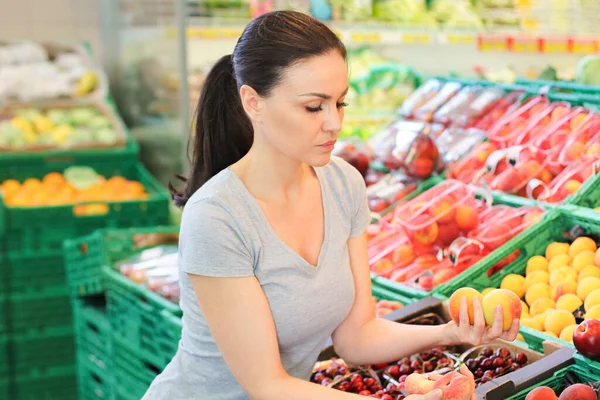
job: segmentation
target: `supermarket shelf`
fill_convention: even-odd
[[[390,45],[441,45],[474,46],[481,52],[547,53],[552,54],[568,53],[573,54],[590,54],[600,52],[600,39],[593,36],[554,34],[541,32],[537,33],[525,32],[513,29],[496,29],[492,31],[481,31],[459,30],[453,31],[428,29],[380,24],[375,25],[371,24],[362,26],[354,24],[342,23],[329,23],[330,27],[340,36],[345,43],[353,45],[371,44]],[[225,20],[210,20],[198,18],[191,18],[187,30],[187,37],[191,39],[214,40],[233,40],[239,37],[248,21],[242,20],[233,22]],[[176,37],[176,28],[168,27],[163,30],[165,37]]]

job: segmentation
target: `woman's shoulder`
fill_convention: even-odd
[[[209,180],[190,197],[183,210],[182,219],[182,226],[185,222],[192,230],[202,230],[203,231],[217,229],[226,226],[230,229],[241,232],[247,230],[250,225],[246,220],[250,216],[247,203],[244,202],[234,175],[229,170],[224,170]]]

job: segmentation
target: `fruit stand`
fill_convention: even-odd
[[[495,304],[503,304],[505,325],[514,317],[521,319],[516,342],[497,341],[483,346],[440,346],[379,365],[350,366],[336,354],[330,341],[322,350],[310,382],[371,398],[394,400],[444,384],[459,392],[454,398],[466,398],[459,388],[475,392],[478,399],[598,399],[600,382],[600,86],[594,86],[594,55],[577,66],[577,82],[520,77],[502,84],[484,73],[477,78],[459,77],[394,61],[366,45],[410,46],[416,53],[441,47],[453,55],[454,47],[477,47],[482,59],[495,59],[490,48],[506,44],[515,53],[525,53],[518,37],[507,35],[494,42],[491,34],[479,32],[502,23],[497,11],[516,8],[498,4],[471,6],[468,2],[436,1],[414,7],[415,1],[378,1],[369,13],[357,6],[331,1],[332,26],[349,45],[350,87],[347,100],[351,105],[333,154],[346,160],[363,175],[372,221],[367,231],[373,305],[377,317],[405,324],[438,325],[457,320],[461,298],[480,299],[489,326]],[[150,62],[143,66],[161,78],[144,84],[145,100],[118,108],[108,88],[108,80],[86,46],[61,46],[31,42],[0,43],[0,77],[10,77],[10,84],[0,87],[0,400],[42,399],[139,400],[177,351],[182,329],[178,260],[179,227],[172,222],[160,153],[179,145],[157,141],[143,158],[158,160],[147,168],[140,163],[140,141],[147,147],[152,140],[129,126],[150,125],[162,131],[163,116],[175,114],[175,85]],[[238,26],[230,27],[189,26],[188,33],[197,39],[236,38]],[[233,14],[246,10],[238,4],[207,3],[199,15]],[[189,77],[189,88],[197,94],[204,74],[195,70]],[[571,38],[564,59],[575,59],[580,38]],[[377,30],[352,25],[370,18],[377,20]],[[440,384],[418,374],[443,373]],[[517,12],[517,26],[532,16]],[[536,38],[543,50],[551,37]],[[543,57],[552,58],[551,51],[539,51]],[[474,380],[464,380],[466,368]],[[42,85],[44,79],[62,84]]]

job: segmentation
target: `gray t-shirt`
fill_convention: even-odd
[[[282,362],[285,369],[291,376],[308,380],[318,356],[328,338],[349,313],[354,300],[354,282],[349,263],[347,240],[365,232],[370,220],[363,179],[356,169],[341,159],[333,157],[326,166],[315,169],[321,188],[324,206],[325,230],[324,240],[316,269],[292,250],[276,235],[257,202],[234,173],[226,169],[215,176],[193,195],[185,206],[182,218],[179,247],[180,263],[181,307],[183,311],[183,331],[178,351],[173,360],[155,380],[143,400],[187,400],[191,399],[239,400],[248,398],[231,373],[215,343],[186,273],[218,277],[256,277],[265,293],[274,319]]]

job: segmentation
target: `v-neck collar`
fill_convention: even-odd
[[[255,197],[250,193],[241,179],[230,169],[226,169],[227,173],[233,176],[234,180],[238,183],[240,190],[247,199],[249,203],[260,220],[262,226],[271,237],[278,242],[280,246],[286,250],[293,257],[304,266],[312,270],[317,271],[322,263],[326,253],[329,240],[329,212],[326,199],[326,187],[322,173],[320,168],[312,167],[319,182],[323,212],[323,239],[317,261],[317,265],[313,265],[286,244],[274,230]]]

